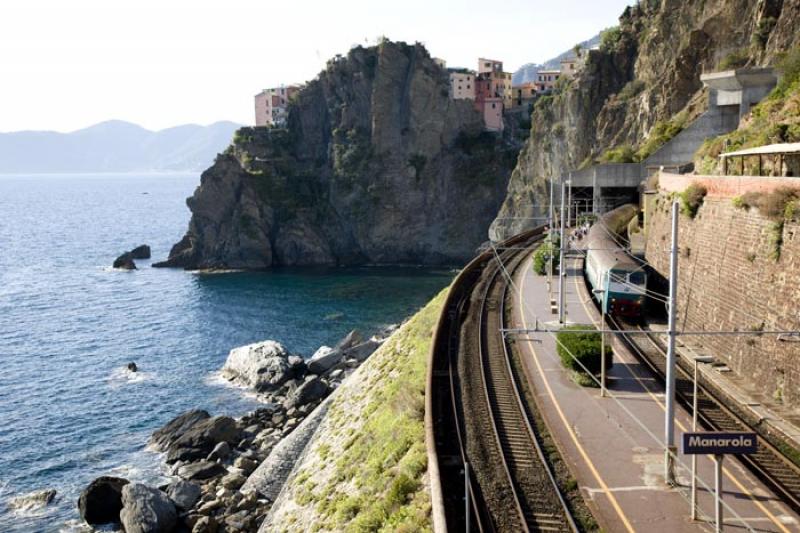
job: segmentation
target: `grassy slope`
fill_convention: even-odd
[[[776,143],[785,143],[800,142],[800,48],[787,53],[779,68],[783,76],[779,84],[768,97],[752,109],[751,113],[742,123],[738,129],[728,134],[706,141],[696,155],[696,166],[699,172],[705,174],[721,173],[718,163],[718,157],[720,153],[746,148]],[[756,161],[748,161],[748,166],[756,165]]]
[[[335,394],[329,412],[296,475],[288,487],[290,498],[276,509],[274,522],[287,531],[369,531],[414,532],[431,530],[430,503],[426,480],[427,467],[424,428],[424,396],[428,358],[433,328],[441,310],[447,290],[445,289],[422,309],[381,347]]]

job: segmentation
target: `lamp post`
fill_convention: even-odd
[[[672,207],[672,218],[670,256],[669,296],[668,315],[668,338],[666,370],[665,449],[665,480],[668,485],[675,485],[674,466],[674,457],[677,452],[675,444],[675,417],[676,353],[675,349],[676,339],[676,307],[678,284],[678,239],[679,201],[674,201]]]
[[[711,363],[714,359],[710,356],[697,356],[693,358],[694,368],[693,395],[692,422],[692,432],[697,432],[698,405],[698,363]],[[693,521],[697,520],[697,454],[692,454],[691,463],[692,472],[691,481],[691,518]]]

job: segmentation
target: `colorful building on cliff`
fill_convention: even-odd
[[[490,131],[503,131],[504,127],[503,118],[503,110],[512,107],[513,98],[512,79],[512,73],[504,72],[502,61],[483,58],[478,59],[478,74],[475,81],[475,107],[483,116],[486,129]]]
[[[465,99],[474,100],[476,96],[476,88],[475,86],[476,76],[474,72],[466,70],[452,70],[449,75],[449,95],[452,100]]]
[[[542,70],[537,73],[536,79],[534,82],[539,93],[551,91],[562,74],[560,70]]]
[[[512,87],[512,100],[511,107],[520,107],[532,104],[537,94],[537,85],[533,82],[526,82]]]
[[[282,86],[263,90],[254,97],[255,109],[255,126],[281,126],[285,124],[287,117],[288,104],[301,87],[294,85]]]

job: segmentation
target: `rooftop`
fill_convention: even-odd
[[[719,158],[724,158],[742,156],[767,155],[775,155],[800,154],[800,143],[779,143],[751,148],[720,154]]]

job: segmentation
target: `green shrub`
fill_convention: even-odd
[[[800,191],[786,187],[782,187],[768,193],[761,193],[755,192],[747,193],[741,197],[743,202],[747,205],[757,207],[761,215],[775,222],[781,221],[794,218],[796,201],[800,198]]]
[[[719,70],[727,70],[739,68],[745,66],[749,60],[749,55],[747,49],[743,48],[741,49],[735,50],[725,56],[719,63]]]
[[[697,212],[702,204],[707,193],[707,189],[703,186],[693,182],[690,186],[679,195],[681,204],[681,209],[682,213],[692,218],[696,217]]]
[[[619,26],[613,26],[602,31],[600,35],[600,49],[604,51],[608,51],[616,47],[621,40],[622,34]]]
[[[573,325],[561,329],[557,334],[558,345],[557,350],[560,358],[565,368],[580,373],[585,373],[584,367],[594,374],[599,373],[601,366],[601,332],[586,332],[586,330],[595,330],[594,326],[588,325]],[[606,344],[606,358],[608,366],[611,360],[611,347]]]
[[[627,83],[618,94],[617,98],[622,101],[626,101],[640,94],[645,87],[645,82],[638,79],[634,79]]]
[[[607,150],[599,158],[600,162],[607,163],[632,163],[636,161],[635,152],[630,145],[624,145],[619,147]]]
[[[781,78],[774,92],[783,97],[789,89],[800,79],[800,47],[795,47],[783,55],[777,65],[777,70],[781,73]]]
[[[552,256],[553,260],[553,265],[554,273],[558,268],[560,259],[558,238],[556,236],[552,241],[549,237],[535,250],[533,257],[533,271],[540,275],[544,275],[548,272],[550,259]]]
[[[662,146],[681,132],[685,127],[688,120],[688,113],[684,112],[680,112],[668,121],[660,121],[655,124],[647,138],[636,153],[635,157],[636,161],[642,161],[651,155]]]
[[[759,22],[752,36],[752,43],[759,48],[763,48],[766,46],[769,36],[774,28],[778,20],[773,17],[764,17]]]
[[[743,196],[739,195],[741,196],[737,196],[732,199],[732,204],[735,208],[740,209],[746,209],[750,207],[745,200]]]

